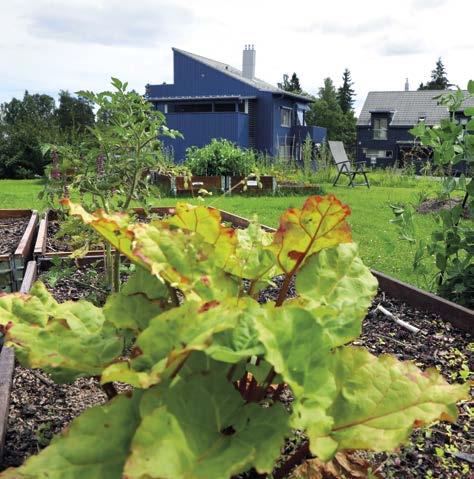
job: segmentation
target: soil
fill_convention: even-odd
[[[454,198],[449,199],[427,199],[420,203],[420,204],[417,208],[417,212],[422,214],[435,213],[444,210],[450,210],[455,206],[461,203],[462,199]]]
[[[379,293],[364,321],[362,335],[353,344],[366,346],[375,355],[386,353],[394,354],[401,360],[413,360],[420,368],[437,367],[449,382],[464,382],[463,376],[469,369],[473,370],[472,357],[473,344],[470,335],[456,329],[441,320],[437,315],[417,310],[399,301]],[[95,404],[104,403],[106,397],[95,379],[81,379],[70,385],[54,385],[44,372],[25,369],[17,366],[15,371],[3,467],[21,464],[26,457],[46,446],[53,434],[57,433],[85,409]],[[429,429],[419,429],[413,433],[408,444],[395,453],[360,453],[363,458],[368,460],[381,477],[410,479],[423,478],[469,478],[474,453],[470,434],[470,409],[472,402],[461,403],[459,417],[455,424],[439,423]],[[85,285],[99,286],[90,279],[91,273],[80,267],[68,277],[58,279],[54,285],[53,294],[60,301],[67,299],[89,298],[98,292]],[[307,440],[301,431],[295,431],[293,437],[286,442],[275,472],[287,461],[296,455],[299,463],[305,457],[311,457],[307,451]],[[374,310],[379,303],[401,319],[419,328],[421,332],[413,334]],[[274,300],[278,288],[269,288],[260,294],[260,301]],[[234,479],[260,479],[266,477],[249,470]],[[281,398],[287,407],[291,407],[291,391],[286,389]],[[94,271],[100,276],[101,268],[97,266]],[[291,477],[286,473],[275,477]],[[292,286],[290,295],[296,294]],[[50,284],[46,274],[46,283]]]
[[[29,222],[29,218],[25,217],[18,218],[0,218],[0,255],[5,255],[14,253]]]

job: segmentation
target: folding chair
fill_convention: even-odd
[[[338,171],[337,176],[333,184],[335,187],[341,175],[347,176],[349,180],[348,186],[354,187],[355,186],[362,186],[364,185],[370,188],[369,181],[366,174],[365,165],[365,161],[355,162],[355,167],[353,167],[351,162],[348,158],[343,143],[339,141],[329,141],[329,147]],[[354,183],[355,175],[362,175],[365,180],[363,183]]]

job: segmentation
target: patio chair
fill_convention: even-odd
[[[347,176],[349,180],[348,186],[362,186],[364,185],[370,188],[369,181],[366,174],[365,165],[365,161],[356,162],[354,167],[348,158],[343,143],[340,141],[329,141],[329,147],[338,171],[337,176],[333,184],[335,187],[341,175]],[[362,183],[354,183],[355,177],[358,175],[364,176],[365,181]]]

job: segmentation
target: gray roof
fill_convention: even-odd
[[[394,112],[390,126],[411,126],[417,124],[420,117],[425,117],[425,124],[430,125],[438,124],[440,120],[448,117],[448,111],[446,107],[438,105],[438,101],[435,97],[447,91],[437,90],[422,90],[420,91],[389,91],[369,92],[358,119],[357,124],[362,126],[371,124],[371,113],[376,112]],[[463,104],[463,108],[470,106],[474,106],[474,98],[470,98]]]
[[[261,91],[267,91],[272,93],[281,94],[302,100],[309,101],[314,101],[314,99],[309,96],[288,92],[262,80],[257,78],[249,79],[243,76],[242,71],[230,65],[195,54],[177,48],[173,48],[173,51],[180,53],[219,71],[229,76],[237,79],[256,88]]]

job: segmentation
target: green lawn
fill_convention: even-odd
[[[322,186],[326,193],[333,193],[344,202],[349,204],[352,210],[349,220],[352,227],[355,241],[359,243],[361,255],[366,263],[370,266],[412,284],[419,284],[411,268],[413,249],[408,243],[398,239],[396,228],[388,222],[393,216],[388,204],[398,202],[405,203],[416,200],[417,187],[390,187],[374,186],[369,189],[361,187],[351,189],[344,187],[333,188],[329,183]],[[304,197],[251,197],[231,196],[233,197],[210,198],[205,202],[245,217],[251,217],[257,213],[261,223],[271,226],[277,226],[280,213],[288,207],[300,207],[304,201]],[[45,204],[36,197],[42,187],[42,180],[0,180],[0,208],[31,208],[42,210]],[[426,238],[431,234],[435,219],[430,215],[417,215],[417,231]],[[177,200],[173,198],[156,199],[156,205],[171,205]],[[197,202],[191,198],[189,201]]]

